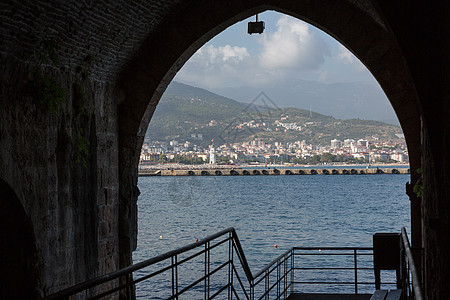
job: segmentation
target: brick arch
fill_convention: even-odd
[[[418,107],[418,97],[406,62],[392,32],[384,22],[383,17],[369,2],[362,4],[353,4],[349,1],[290,1],[260,0],[248,1],[230,0],[225,3],[205,0],[180,4],[142,44],[138,52],[123,71],[117,83],[120,91],[119,120],[120,202],[120,238],[121,266],[127,266],[131,261],[130,253],[135,248],[137,215],[136,202],[139,192],[137,188],[137,166],[144,135],[153,113],[165,89],[180,68],[203,44],[229,26],[259,12],[267,10],[275,10],[301,19],[325,31],[353,52],[366,66],[377,80],[387,96],[398,118],[404,132],[410,154],[411,170],[420,167],[420,113]],[[420,243],[421,234],[420,204],[412,195],[413,240]],[[411,176],[413,182],[418,179],[414,171]]]
[[[2,270],[0,289],[0,298],[5,299],[37,299],[36,264],[36,245],[31,218],[26,214],[21,202],[14,191],[4,180],[0,179],[0,193],[1,197],[0,206],[0,235],[2,240],[0,250],[0,257],[2,257]]]

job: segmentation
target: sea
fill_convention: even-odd
[[[138,199],[138,243],[133,255],[134,264],[194,242],[229,227],[234,227],[240,240],[252,273],[256,273],[281,254],[292,247],[372,247],[372,235],[378,232],[390,232],[399,233],[403,226],[410,234],[410,203],[405,191],[405,185],[410,179],[410,175],[396,174],[380,174],[376,175],[312,175],[252,176],[171,176],[140,177],[138,184],[141,193]],[[169,278],[145,281],[136,286],[137,297],[143,299],[164,299],[170,291]],[[144,276],[148,271],[143,270],[136,273],[136,277]],[[194,299],[198,296],[187,296],[181,299]]]

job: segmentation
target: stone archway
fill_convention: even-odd
[[[26,214],[20,200],[10,186],[0,178],[0,193],[1,197],[0,206],[0,235],[2,238],[0,250],[0,255],[2,263],[2,273],[0,276],[0,297],[3,299],[32,299],[37,298],[36,287],[36,277],[35,263],[36,245],[31,220]]]
[[[122,74],[118,83],[122,96],[119,111],[120,208],[120,228],[121,266],[127,266],[131,261],[131,251],[135,248],[137,227],[136,201],[138,196],[137,181],[137,167],[141,145],[149,122],[159,100],[165,89],[176,73],[197,49],[210,39],[229,26],[256,13],[271,9],[299,18],[325,31],[348,48],[361,60],[377,79],[391,103],[404,131],[410,155],[411,170],[415,170],[421,166],[420,139],[420,116],[416,91],[405,60],[392,32],[381,16],[376,13],[377,9],[367,2],[363,5],[352,4],[346,1],[325,2],[307,1],[284,3],[268,0],[242,2],[232,0],[223,5],[214,1],[196,1],[197,5],[181,4],[173,12],[153,33],[141,46],[137,54]],[[416,245],[421,245],[421,216],[420,201],[411,193],[412,232],[413,240]],[[413,184],[418,178],[416,173],[412,172],[411,176]]]

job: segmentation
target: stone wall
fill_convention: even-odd
[[[450,37],[448,33],[450,22],[448,15],[450,11],[450,3],[437,1],[427,2],[392,1],[384,2],[380,6],[394,33],[403,52],[417,91],[419,105],[421,113],[421,148],[424,194],[422,198],[423,244],[425,251],[425,279],[426,293],[429,299],[446,299],[450,294],[450,287],[447,282],[450,275],[450,261],[448,253],[450,252],[450,187],[449,183],[450,175],[450,104],[449,100],[450,90],[450,61],[448,57],[450,50]]]
[[[2,65],[0,116],[0,175],[13,189],[22,203],[26,214],[30,217],[37,245],[36,263],[39,271],[38,286],[39,294],[43,296],[92,277],[115,270],[118,265],[118,149],[116,104],[109,84],[83,78],[79,75],[62,72],[55,68],[46,68],[39,71],[44,80],[50,79],[64,91],[63,102],[55,106],[49,105],[52,97],[56,97],[49,88],[43,93],[48,96],[47,103],[41,103],[38,98],[45,84],[36,77],[36,69],[29,66],[17,64],[13,66]]]
[[[72,71],[83,65],[86,57],[93,57],[96,61],[92,66],[91,77],[100,81],[108,80],[113,81],[124,65],[135,53],[149,33],[161,22],[180,1],[147,1],[143,0],[129,1],[124,0],[112,1],[101,0],[95,1],[47,1],[43,0],[27,1],[8,0],[1,3],[2,41],[0,45],[0,54],[2,59],[15,64],[17,61],[26,62],[34,61],[35,52],[45,40],[55,41],[58,46],[58,54],[60,62],[60,68]]]
[[[125,160],[119,168],[118,105],[122,96],[119,86],[119,74],[147,36],[170,11],[177,1],[124,1],[3,1],[1,5],[1,38],[0,49],[1,67],[0,88],[0,175],[13,189],[30,219],[36,240],[37,254],[35,258],[38,272],[36,288],[41,297],[84,280],[116,270],[120,264],[120,251],[125,252],[122,267],[131,264],[131,252],[136,243],[136,207],[119,204],[119,169],[132,174],[136,164]],[[121,175],[131,188],[133,195],[137,199],[137,176]]]

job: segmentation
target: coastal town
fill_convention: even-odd
[[[259,164],[284,165],[367,164],[373,163],[382,164],[409,164],[409,159],[405,139],[401,128],[397,124],[363,119],[340,119],[308,110],[290,107],[280,108],[264,95],[249,104],[242,103],[207,92],[202,93],[182,86],[162,99],[157,112],[149,125],[141,150],[140,166],[148,166],[162,164],[195,165],[232,165]]]
[[[188,164],[192,165],[201,164],[300,164],[308,165],[329,164],[350,164],[391,163],[408,164],[408,151],[403,137],[400,133],[398,137],[400,142],[380,141],[375,136],[371,139],[346,139],[342,140],[334,139],[330,141],[329,145],[317,145],[309,144],[304,140],[292,142],[285,142],[281,141],[270,143],[258,138],[248,141],[215,146],[214,140],[211,140],[208,147],[203,147],[188,141],[181,141],[173,140],[169,142],[155,141],[146,138],[142,147],[140,159],[141,165],[148,165],[166,163]]]

